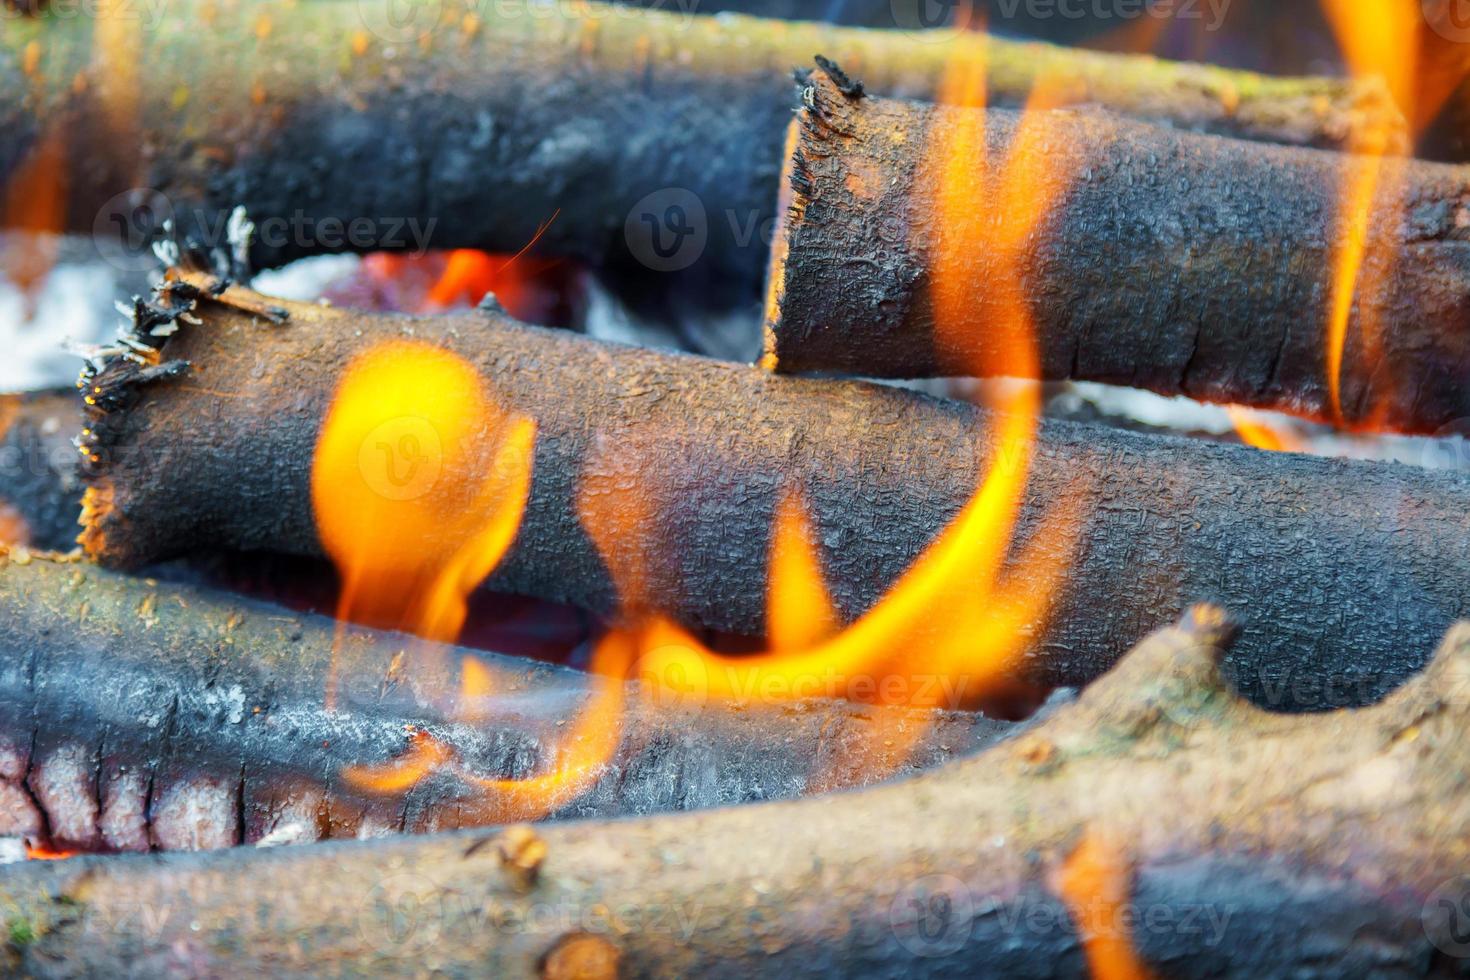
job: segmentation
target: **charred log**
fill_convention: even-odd
[[[490,586],[613,614],[619,599],[606,563],[578,517],[584,485],[635,488],[655,518],[620,535],[618,561],[646,569],[648,602],[687,625],[760,636],[764,629],[772,519],[784,491],[798,487],[814,520],[829,588],[842,615],[852,619],[870,607],[975,494],[995,438],[989,412],[882,386],[775,376],[756,368],[609,344],[522,326],[487,308],[466,316],[413,319],[274,301],[235,286],[221,292],[198,277],[165,287],[159,308],[201,319],[202,328],[180,319],[153,368],[119,360],[92,381],[94,421],[84,547],[105,564],[125,567],[196,550],[223,549],[321,555],[310,485],[310,460],[343,371],[358,354],[403,336],[455,353],[475,368],[498,405],[539,425],[530,495],[518,538]],[[1071,569],[1026,665],[1037,681],[1070,687],[1096,679],[1137,639],[1203,597],[1223,601],[1245,626],[1229,668],[1244,691],[1274,707],[1325,708],[1373,700],[1419,668],[1430,653],[1423,644],[1470,610],[1470,557],[1462,546],[1470,479],[1460,474],[1277,454],[1051,422],[1040,429],[1017,542],[1046,549]],[[1065,528],[1049,523],[1054,503],[1078,503]]]
[[[570,963],[601,965],[592,975],[1079,976],[1092,942],[1123,944],[1155,976],[1198,977],[1454,975],[1464,940],[1453,931],[1466,893],[1464,827],[1470,816],[1466,686],[1470,673],[1470,631],[1456,629],[1432,667],[1379,707],[1322,718],[1267,715],[1232,694],[1217,672],[1224,636],[1209,611],[1146,642],[1076,704],[1020,740],[934,773],[860,794],[628,822],[552,825],[491,838],[471,834],[279,851],[82,860],[5,871],[0,891],[11,924],[10,967],[31,976],[144,974],[184,959],[193,973],[409,973],[431,966],[443,975],[567,976]],[[1085,853],[1095,880],[1072,872]]]
[[[0,566],[0,837],[28,837],[65,850],[209,849],[282,837],[308,841],[478,826],[504,819],[524,804],[507,791],[489,792],[463,775],[520,781],[553,768],[567,748],[558,744],[597,692],[585,675],[532,662],[419,643],[406,636],[348,628],[334,650],[334,622],[208,591],[116,576],[93,567],[37,560]],[[876,782],[895,772],[931,767],[1022,729],[968,712],[923,712],[814,700],[777,707],[648,698],[630,684],[617,745],[590,782],[544,808],[562,817],[613,817],[777,799]],[[429,738],[455,760],[392,792],[369,790],[346,774],[349,767],[391,767]],[[468,659],[496,681],[495,694],[465,699],[459,682]],[[911,745],[874,744],[872,729],[892,724],[917,733]]]
[[[1336,257],[1345,246],[1339,204],[1356,168],[1379,166],[1365,158],[1171,132],[1093,113],[1054,113],[1032,119],[1026,162],[1005,157],[1017,144],[1017,116],[863,98],[818,71],[809,108],[801,109],[786,175],[788,206],[773,262],[765,364],[784,372],[833,371],[885,377],[924,377],[1007,371],[1007,332],[995,328],[1005,303],[986,284],[1004,281],[999,262],[1014,262],[1023,276],[1045,379],[1115,383],[1224,403],[1252,405],[1334,420],[1328,351]],[[1470,415],[1470,170],[1413,160],[1383,163],[1383,186],[1406,202],[1401,211],[1390,204],[1368,242],[1368,263],[1359,281],[1372,284],[1349,324],[1340,375],[1342,422],[1431,434]],[[1003,169],[1056,167],[1061,187],[1056,204],[1014,259],[987,248],[945,245],[945,149],[984,126],[985,155],[969,159],[965,192],[975,210],[1000,212]],[[973,284],[974,302],[954,311],[938,311],[934,293],[941,271]]]
[[[10,23],[0,48],[0,118],[11,138],[0,155],[0,177],[24,171],[64,202],[64,228],[118,233],[115,260],[137,267],[164,218],[186,239],[225,249],[226,214],[240,204],[257,224],[251,259],[258,269],[321,251],[474,247],[513,254],[534,239],[540,251],[600,264],[704,280],[741,304],[755,300],[765,261],[790,103],[790,71],[822,52],[861,69],[873,90],[901,97],[937,97],[947,67],[983,50],[993,96],[1007,104],[1022,101],[1039,76],[1063,82],[1069,98],[1183,126],[1313,145],[1341,146],[1357,128],[1398,117],[1382,90],[1334,80],[1284,79],[950,33],[866,30],[585,4],[415,4],[407,15],[387,0],[302,5],[282,0],[244,6],[191,1],[99,19],[48,13]]]
[[[73,445],[82,418],[80,398],[75,390],[0,396],[0,543],[56,551],[73,549],[78,531],[82,488],[77,451]]]

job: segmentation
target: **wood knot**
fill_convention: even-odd
[[[528,891],[534,887],[548,852],[547,844],[530,826],[519,825],[508,828],[496,839],[495,847],[502,866],[517,887],[523,891]]]
[[[621,949],[605,938],[587,933],[569,933],[559,939],[541,959],[539,966],[540,976],[546,980],[613,980],[620,974]]]

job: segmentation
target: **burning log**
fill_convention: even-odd
[[[0,543],[59,551],[70,550],[75,544],[82,489],[76,450],[72,444],[81,421],[80,399],[75,390],[0,396]]]
[[[12,179],[44,154],[55,165],[41,170],[65,228],[97,233],[121,262],[146,264],[156,227],[170,218],[181,236],[223,248],[227,215],[239,204],[256,223],[252,260],[257,269],[321,251],[468,247],[513,254],[534,239],[539,251],[619,267],[706,272],[709,283],[736,290],[741,304],[756,296],[766,256],[789,105],[789,73],[821,51],[861,69],[876,90],[903,97],[937,97],[949,65],[983,56],[995,98],[1017,104],[1041,76],[1065,87],[1068,98],[1186,127],[1309,145],[1342,146],[1363,126],[1403,125],[1382,87],[1322,79],[1287,79],[953,33],[911,33],[578,4],[416,4],[406,14],[391,0],[301,5],[287,0],[241,5],[187,0],[147,13],[132,10],[94,18],[46,14],[10,23],[0,46],[0,116],[12,137],[0,153],[0,176]]]
[[[1457,628],[1430,669],[1380,706],[1321,718],[1267,715],[1230,692],[1217,670],[1225,640],[1217,614],[1205,611],[1146,642],[1079,701],[1021,740],[913,780],[841,797],[641,820],[514,829],[495,839],[471,834],[260,852],[38,862],[7,871],[0,884],[10,928],[9,969],[27,975],[144,973],[182,962],[194,973],[257,972],[266,975],[409,972],[429,966],[445,974],[570,976],[568,960],[602,967],[589,975],[1034,975],[1078,976],[1105,957],[1163,975],[1227,977],[1450,973],[1465,948],[1454,917],[1466,899],[1464,826],[1470,819],[1470,751],[1461,733],[1470,719],[1470,629]]]
[[[75,850],[201,849],[280,838],[313,840],[468,827],[524,817],[529,808],[566,817],[608,817],[777,799],[879,781],[894,772],[931,767],[1022,729],[972,713],[871,707],[813,700],[770,710],[757,704],[650,698],[631,685],[612,719],[609,749],[584,783],[571,779],[552,800],[523,800],[512,786],[487,795],[475,779],[526,781],[572,754],[567,733],[600,694],[586,676],[566,669],[414,641],[402,635],[350,628],[339,636],[332,621],[202,590],[121,577],[94,568],[37,560],[0,566],[0,838],[24,837]],[[443,764],[389,792],[353,773],[401,773],[394,764],[432,743]],[[897,747],[872,741],[875,727],[914,733]],[[466,695],[462,679],[493,679],[489,694]]]
[[[974,134],[975,149],[964,157],[964,205],[992,215],[1007,209],[996,178],[1004,166],[1058,169],[1056,203],[1012,259],[1022,269],[1045,379],[1102,381],[1219,402],[1265,407],[1334,420],[1332,377],[1341,377],[1341,422],[1430,434],[1470,416],[1470,215],[1463,205],[1470,178],[1463,168],[1413,161],[1386,161],[1177,133],[1099,114],[1059,112],[1028,117],[873,99],[823,71],[814,76],[807,107],[799,112],[785,179],[789,204],[773,258],[765,365],[783,372],[830,371],[899,378],[1007,372],[1003,333],[995,329],[999,248],[966,247],[946,239],[944,184],[953,179],[944,149]],[[1403,209],[1387,208],[1370,240],[1368,281],[1382,282],[1381,296],[1359,299],[1339,371],[1334,373],[1329,355],[1335,258],[1347,241],[1336,203],[1357,170],[1382,166],[1384,186],[1407,202]],[[969,302],[941,315],[934,292],[942,275],[970,284]]]
[[[430,319],[366,314],[277,301],[196,276],[166,285],[156,305],[144,311],[139,336],[171,331],[152,367],[121,359],[100,372],[87,391],[94,404],[84,547],[104,564],[126,567],[195,550],[227,549],[321,555],[309,465],[345,369],[358,356],[406,338],[464,359],[505,413],[537,424],[528,497],[518,535],[489,586],[613,614],[619,598],[607,564],[579,517],[578,495],[589,485],[635,490],[653,517],[617,536],[622,558],[645,569],[647,601],[683,624],[759,636],[765,627],[772,520],[787,489],[798,488],[806,499],[832,601],[849,622],[870,608],[972,498],[996,437],[993,415],[983,409],[865,383],[786,378],[745,366],[608,344],[516,324],[494,310]],[[1229,669],[1248,696],[1279,707],[1324,708],[1372,701],[1424,664],[1424,642],[1470,611],[1470,557],[1461,545],[1470,479],[1461,474],[1275,454],[1049,422],[1040,428],[1016,540],[1043,549],[1069,568],[1044,630],[1040,625],[1025,670],[1041,682],[1073,686],[1097,679],[1132,641],[1204,597],[1223,601],[1245,626]],[[432,471],[436,458],[423,452],[431,433],[391,460],[400,479]],[[1064,534],[1049,528],[1050,507],[1066,499],[1078,502]],[[372,460],[400,443],[384,436],[363,443]]]

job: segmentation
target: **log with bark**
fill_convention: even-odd
[[[503,786],[489,791],[473,779],[525,780],[553,770],[577,751],[578,718],[603,694],[584,674],[539,663],[424,643],[399,634],[349,628],[337,639],[333,621],[211,591],[119,576],[93,567],[36,557],[0,566],[0,837],[27,837],[64,850],[202,849],[288,836],[299,841],[481,826],[521,812],[608,818],[784,798],[875,783],[897,772],[930,768],[1024,729],[974,713],[886,708],[817,699],[777,705],[651,697],[629,683],[611,755],[544,802]],[[347,771],[395,773],[426,743],[450,754],[416,781],[371,791]],[[472,668],[495,682],[491,693],[462,696],[461,676]]]
[[[73,443],[82,419],[80,395],[73,389],[0,396],[0,544],[26,546],[46,550],[71,550],[77,537],[82,486],[78,469],[79,457]]]
[[[1045,379],[1101,381],[1212,401],[1272,408],[1331,421],[1329,335],[1337,260],[1348,238],[1339,204],[1364,169],[1380,167],[1385,194],[1401,196],[1405,207],[1382,206],[1369,239],[1363,290],[1349,325],[1341,364],[1341,422],[1431,434],[1470,416],[1470,169],[1415,161],[1387,161],[1172,132],[1093,112],[1055,112],[1030,118],[869,98],[829,66],[814,73],[807,106],[799,111],[785,178],[786,209],[772,263],[764,364],[784,372],[833,371],[895,379],[1014,371],[1002,291],[990,288],[1013,269],[1023,282]],[[945,218],[947,195],[963,195],[968,208],[996,214],[1005,209],[1004,180],[1041,180],[1039,168],[1050,168],[1060,190],[1016,255],[968,241]],[[935,299],[941,276],[970,284],[972,300],[951,310]],[[967,133],[976,133],[962,188],[946,188]],[[1011,155],[1021,125],[1031,127],[1024,161]]]
[[[983,53],[993,96],[1010,104],[1024,99],[1038,78],[1056,79],[1070,98],[1177,125],[1295,143],[1340,146],[1363,126],[1395,125],[1399,115],[1380,87],[1323,79],[1284,79],[953,33],[886,31],[579,4],[399,4],[391,0],[303,4],[282,0],[243,5],[188,1],[96,19],[52,13],[8,24],[0,48],[0,119],[10,137],[0,152],[0,178],[23,178],[32,198],[51,202],[58,226],[97,234],[117,262],[146,265],[155,228],[169,217],[180,235],[224,248],[227,214],[240,205],[257,224],[252,259],[257,269],[322,251],[473,247],[513,253],[534,239],[540,251],[630,270],[681,273],[710,283],[703,296],[754,302],[764,268],[791,96],[790,72],[821,52],[862,70],[875,90],[906,97],[937,97],[948,65]]]
[[[1092,956],[1117,964],[1122,956],[1160,976],[1194,977],[1459,975],[1466,951],[1459,917],[1467,898],[1470,745],[1460,734],[1470,718],[1470,629],[1457,628],[1430,669],[1377,707],[1326,716],[1267,715],[1231,693],[1217,670],[1225,639],[1217,614],[1206,610],[1149,640],[1076,703],[1022,739],[909,781],[840,797],[631,821],[562,824],[503,832],[254,852],[37,862],[0,873],[0,900],[9,924],[8,967],[30,976],[251,972],[275,976],[434,973],[445,976],[1079,976]]]
[[[120,358],[94,378],[84,547],[104,564],[126,567],[202,549],[324,555],[313,508],[310,464],[337,386],[353,359],[385,342],[409,339],[454,353],[477,370],[492,401],[538,426],[528,503],[516,542],[488,585],[612,615],[619,598],[607,564],[578,516],[584,488],[625,492],[648,513],[619,535],[611,561],[644,572],[647,602],[686,625],[760,636],[764,629],[773,513],[792,488],[806,500],[833,602],[849,621],[869,609],[974,495],[996,441],[994,415],[980,408],[874,384],[779,377],[754,367],[616,345],[517,324],[492,308],[437,319],[368,314],[276,300],[194,274],[166,285],[140,324],[139,340],[162,346],[155,365]],[[1221,600],[1245,627],[1229,669],[1249,696],[1278,707],[1325,708],[1370,701],[1419,668],[1431,652],[1424,642],[1470,611],[1470,556],[1462,544],[1470,476],[1391,465],[1331,461],[1053,422],[1040,426],[1014,551],[1037,553],[1069,569],[1024,666],[1040,682],[1073,687],[1098,678],[1128,646],[1199,600]]]

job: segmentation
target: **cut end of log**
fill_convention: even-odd
[[[763,369],[773,372],[779,371],[778,326],[781,321],[784,296],[785,267],[790,250],[790,231],[799,225],[808,202],[798,176],[804,165],[801,143],[804,110],[800,110],[788,128],[777,213],[787,217],[777,223],[771,249],[771,256],[767,277],[767,290],[763,324],[764,351],[759,363]]]
[[[801,105],[788,129],[784,154],[777,213],[781,218],[777,223],[768,270],[763,352],[759,362],[762,368],[773,373],[788,373],[802,370],[800,365],[785,362],[784,330],[792,329],[784,313],[788,267],[793,240],[804,228],[814,186],[811,156],[813,148],[851,128],[851,108],[866,97],[861,83],[854,83],[840,67],[828,59],[818,56],[816,69],[806,74]]]

